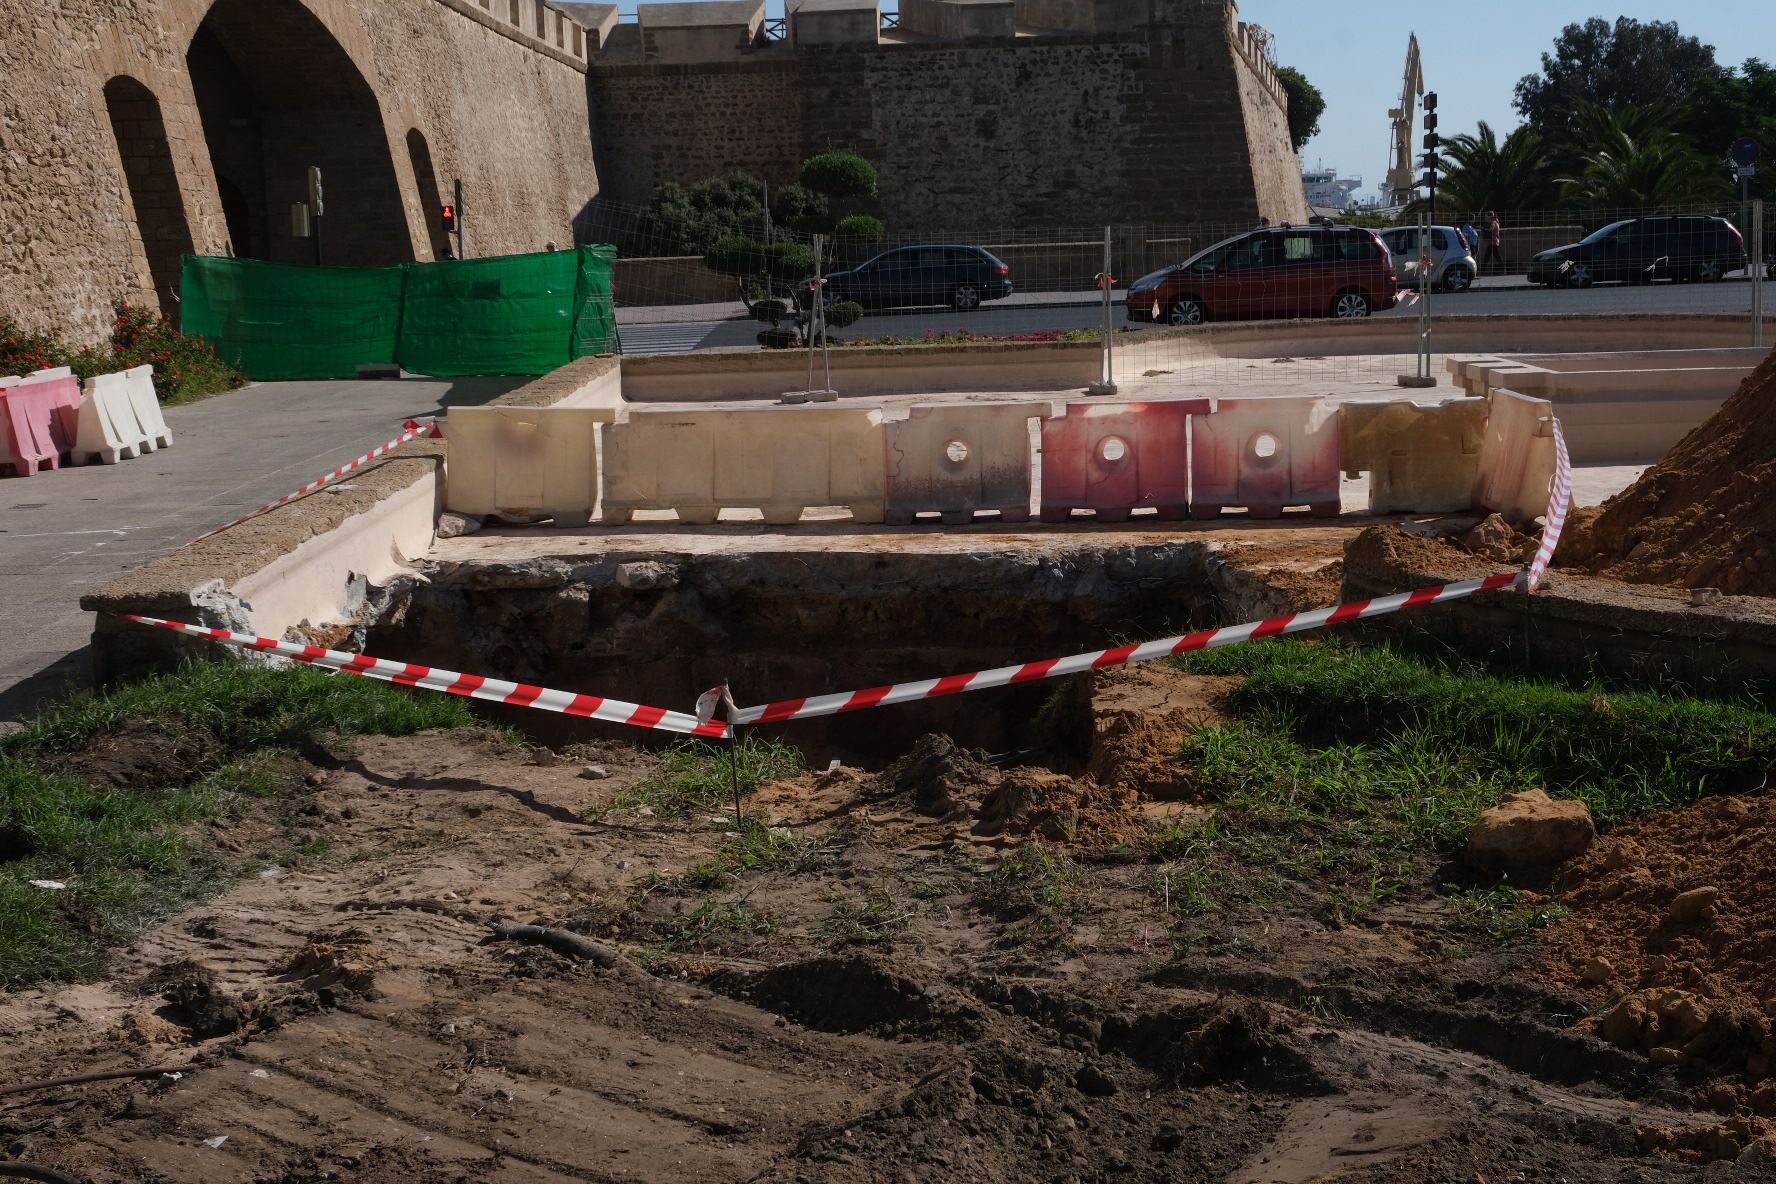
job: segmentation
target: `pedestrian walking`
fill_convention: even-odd
[[[1494,262],[1498,263],[1500,274],[1504,273],[1505,265],[1502,253],[1502,226],[1495,211],[1487,210],[1484,216],[1486,224],[1486,250],[1482,265],[1482,270]]]
[[[1466,251],[1478,260],[1482,249],[1479,233],[1471,221],[1463,223],[1460,231]]]

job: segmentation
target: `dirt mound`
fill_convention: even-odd
[[[1464,549],[1456,544],[1391,525],[1379,525],[1365,529],[1347,545],[1344,566],[1347,586],[1399,587],[1413,580],[1425,584],[1476,578],[1492,574],[1504,566]]]
[[[1557,981],[1621,1000],[1595,1023],[1600,1035],[1621,1047],[1638,1049],[1656,1061],[1744,1072],[1753,1083],[1776,1072],[1776,1042],[1770,1027],[1776,1012],[1776,793],[1748,797],[1719,797],[1623,824],[1565,869],[1554,885],[1572,914],[1550,930],[1552,975]]]
[[[1776,414],[1776,357],[1775,353],[1748,376],[1714,416],[1685,436],[1664,458],[1627,489],[1608,500],[1598,515],[1577,521],[1563,547],[1565,564],[1622,581],[1687,587],[1716,586],[1731,594],[1776,596]]]
[[[971,1039],[979,1034],[983,1013],[946,985],[921,983],[884,957],[866,955],[815,958],[779,966],[756,976],[718,983],[759,1006],[822,1032]]]
[[[1083,841],[1093,844],[1133,841],[1147,828],[1137,811],[1140,796],[1127,784],[1103,786],[1089,779],[1078,780],[1037,768],[1010,770],[980,801],[976,834],[1030,836],[1056,842]]]
[[[189,1032],[191,1038],[198,1040],[234,1034],[245,1026],[249,1017],[243,1004],[223,989],[212,972],[194,962],[182,961],[164,966],[147,976],[140,985],[147,991],[158,993],[167,1002],[158,1015]]]
[[[181,726],[177,719],[130,718],[115,730],[95,737],[76,752],[70,753],[57,762],[58,770],[87,779],[95,784],[142,790],[171,788],[186,785],[208,766],[216,755],[206,734]]]
[[[999,771],[956,745],[947,735],[926,734],[910,750],[869,781],[863,792],[872,799],[906,802],[919,814],[942,819],[966,818],[972,802],[999,779]]]
[[[1162,801],[1195,800],[1198,796],[1194,777],[1180,758],[1181,745],[1191,733],[1223,719],[1219,704],[1238,679],[1187,674],[1162,663],[1149,663],[1094,677],[1090,695],[1091,735],[1087,771],[1102,785],[1128,785],[1147,799]]]

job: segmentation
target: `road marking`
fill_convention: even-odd
[[[690,352],[696,350],[721,322],[677,322],[657,324],[619,326],[618,331],[621,353],[626,354],[660,354]]]

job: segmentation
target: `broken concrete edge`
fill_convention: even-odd
[[[215,658],[237,652],[121,621],[116,614],[131,613],[244,632],[269,630],[281,636],[300,625],[326,626],[313,640],[325,642],[370,609],[382,582],[398,578],[429,547],[442,506],[445,441],[420,438],[328,487],[151,561],[80,597],[80,608],[96,614],[92,639],[94,677],[101,686],[140,670],[172,667],[185,657]],[[618,405],[621,401],[619,358],[601,356],[578,359],[493,401],[491,405],[525,407]],[[296,584],[278,574],[299,557],[310,572]],[[333,578],[334,587],[312,587],[313,581]],[[263,609],[253,602],[256,595],[265,596]],[[270,612],[286,614],[273,623]]]
[[[1459,604],[1436,606],[1361,623],[1362,632],[1382,636],[1428,636],[1472,652],[1489,652],[1505,660],[1526,661],[1532,673],[1565,675],[1575,671],[1641,681],[1663,680],[1716,694],[1767,684],[1776,678],[1776,609],[1768,599],[1726,596],[1711,604],[1691,605],[1687,589],[1635,584],[1563,572],[1555,568],[1531,596],[1514,589],[1480,594]],[[1389,594],[1507,568],[1478,561],[1403,572],[1367,565],[1347,554],[1341,600]]]

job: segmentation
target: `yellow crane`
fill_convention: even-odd
[[[1418,44],[1415,32],[1410,34],[1400,104],[1389,112],[1391,124],[1391,164],[1387,171],[1381,195],[1383,206],[1403,207],[1415,197],[1414,155],[1412,143],[1419,97],[1425,92]]]

